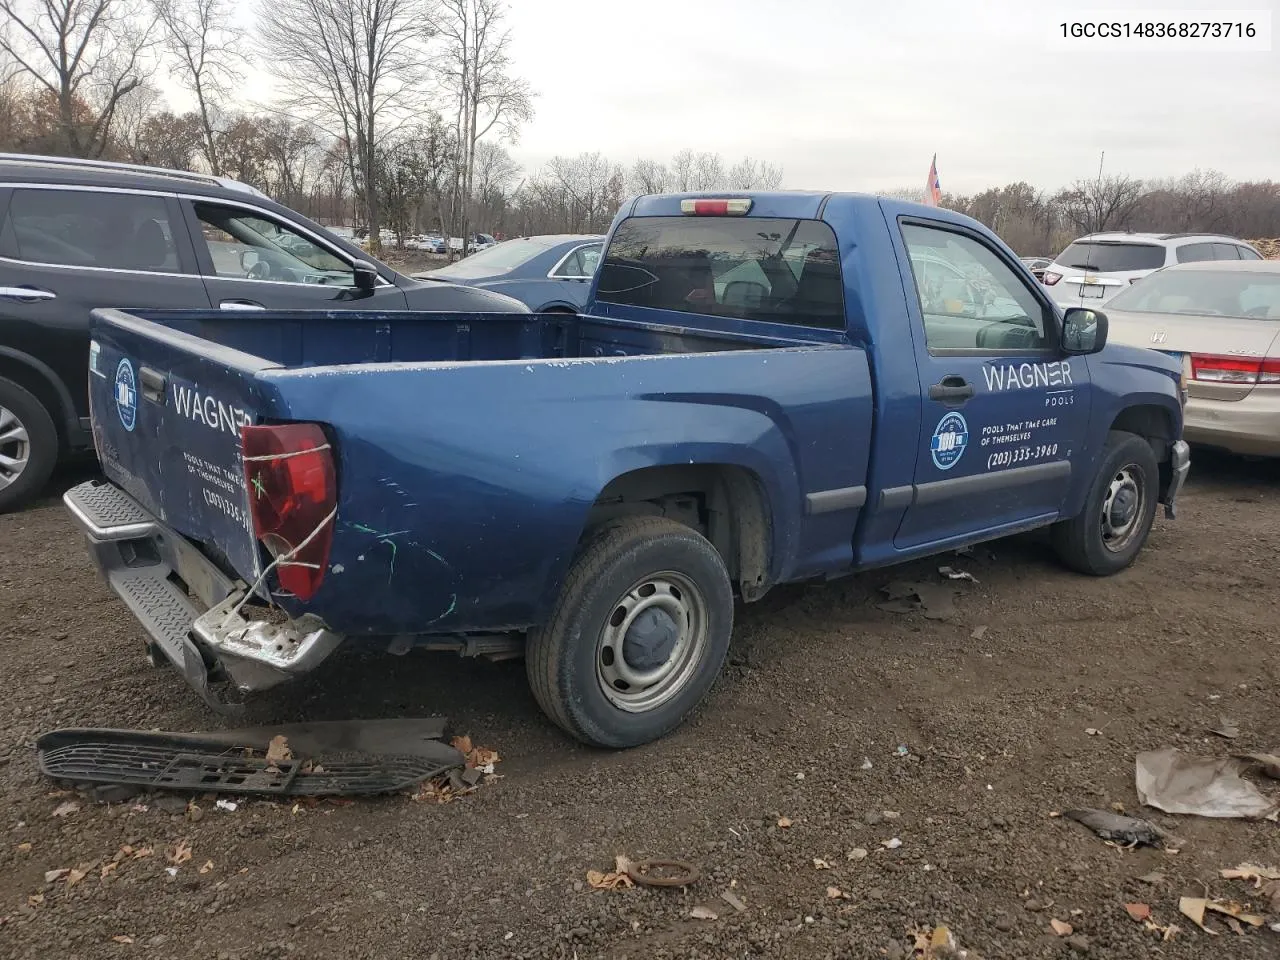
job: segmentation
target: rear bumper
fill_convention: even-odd
[[[121,489],[108,482],[92,481],[74,487],[64,495],[64,504],[85,535],[90,554],[102,577],[142,624],[149,637],[147,645],[154,663],[162,658],[173,664],[207,703],[222,711],[230,705],[213,688],[228,679],[242,693],[262,691],[316,667],[343,640],[312,616],[281,622],[244,619],[237,610],[248,589],[243,581],[230,579],[192,543],[158,520]]]
[[[1170,467],[1170,481],[1163,498],[1166,518],[1173,519],[1176,515],[1176,501],[1184,485],[1189,472],[1190,464],[1190,449],[1188,443],[1184,440],[1178,440],[1171,446]]]
[[[1184,413],[1184,438],[1190,442],[1211,446],[1242,455],[1280,457],[1280,389],[1257,387],[1241,400],[1228,401],[1189,397]]]

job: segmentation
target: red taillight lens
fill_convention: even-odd
[[[241,427],[243,461],[255,535],[279,561],[276,570],[281,588],[304,600],[312,598],[324,578],[333,535],[333,515],[337,499],[336,479],[331,449],[323,430],[315,423]]]
[[[1043,275],[1042,282],[1047,286],[1052,286],[1061,280],[1061,275],[1054,272],[1046,271]]]
[[[1203,382],[1253,385],[1260,383],[1280,383],[1280,359],[1261,359],[1226,356],[1191,354],[1192,379]]]

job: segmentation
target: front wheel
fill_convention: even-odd
[[[718,551],[695,530],[663,518],[631,518],[606,524],[591,534],[572,567],[548,622],[529,635],[526,662],[531,689],[544,712],[565,731],[587,744],[612,748],[632,747],[655,740],[678,726],[706,695],[718,675],[728,651],[733,617],[733,597],[728,573]]]
[[[1058,556],[1067,566],[1079,572],[1096,576],[1112,575],[1129,566],[1143,547],[1149,535],[1157,508],[1159,468],[1150,444],[1141,436],[1113,430],[1109,435],[1098,473],[1091,487],[1083,510],[1078,516],[1053,526],[1053,542]]]

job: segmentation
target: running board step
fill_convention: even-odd
[[[265,751],[270,741],[251,731],[196,735],[103,729],[63,729],[46,734],[37,739],[38,763],[43,774],[55,780],[82,783],[128,785],[171,791],[302,796],[374,795],[409,789],[446,771],[464,766],[464,758],[454,747],[428,739],[388,738],[387,746],[404,752],[373,753],[329,736],[329,749],[303,755],[298,749],[308,747],[308,733],[300,728],[291,759],[268,761]],[[279,727],[279,734],[288,740],[289,727]],[[312,733],[326,725],[307,725]]]

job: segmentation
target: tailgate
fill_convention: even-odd
[[[267,361],[117,310],[97,310],[91,322],[89,395],[95,445],[105,474],[163,522],[202,546],[206,553],[251,583],[261,569],[252,529],[240,452],[240,426],[256,422],[264,405],[257,371],[276,366]]]

